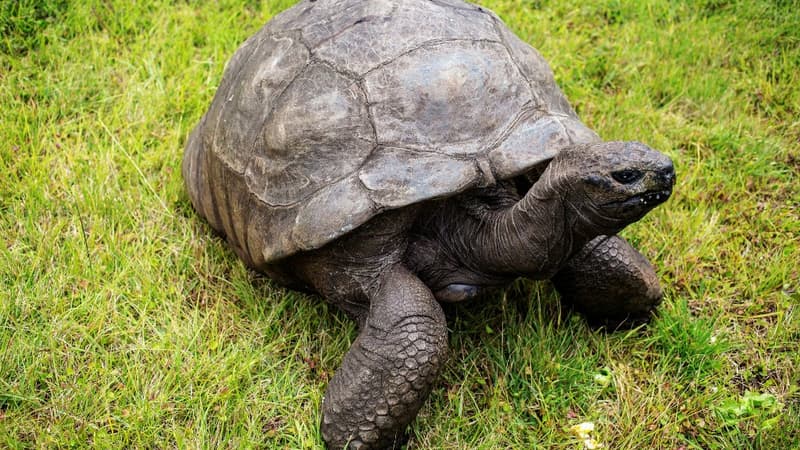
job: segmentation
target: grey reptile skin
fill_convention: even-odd
[[[519,277],[553,281],[563,300],[593,321],[611,328],[646,321],[663,296],[655,271],[645,258],[616,234],[670,197],[676,176],[670,158],[638,142],[604,142],[579,119],[555,83],[550,68],[539,53],[512,34],[492,11],[455,0],[305,0],[274,18],[239,48],[228,64],[212,104],[189,137],[183,159],[182,174],[193,206],[249,266],[290,287],[317,294],[343,310],[359,324],[360,333],[328,386],[323,403],[321,431],[328,448],[372,449],[397,448],[405,442],[406,430],[430,392],[447,356],[447,328],[440,302],[469,301],[490,287],[502,286]]]

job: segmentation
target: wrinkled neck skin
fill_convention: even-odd
[[[571,255],[581,249],[585,243],[600,234],[614,234],[622,227],[612,221],[586,217],[587,200],[570,188],[569,181],[560,176],[556,165],[552,163],[527,193],[518,193],[511,183],[465,193],[456,201],[451,200],[432,206],[430,218],[420,220],[412,233],[407,262],[433,290],[452,284],[489,285],[500,285],[519,277],[534,279],[549,279],[564,265]],[[589,213],[593,213],[595,208],[588,207]]]
[[[523,276],[534,279],[547,279],[553,276],[571,256],[597,235],[604,234],[614,234],[621,229],[618,222],[609,218],[604,218],[583,193],[576,190],[567,177],[554,175],[562,172],[555,163],[551,165],[523,198],[510,208],[498,211],[491,219],[493,232],[480,235],[485,245],[480,246],[483,250],[478,259],[485,261],[488,266],[513,276]]]
[[[474,255],[471,259],[482,262],[478,265],[482,270],[504,275],[510,278],[521,276],[533,279],[546,279],[556,272],[565,262],[574,249],[580,245],[581,236],[573,235],[572,228],[575,222],[569,214],[569,209],[563,197],[542,188],[537,183],[525,198],[510,208],[494,212],[491,216],[486,217],[486,225],[479,231],[476,242],[480,243],[473,248]]]
[[[597,235],[610,230],[607,226],[599,227],[592,218],[586,217],[583,212],[588,201],[572,188],[565,178],[554,174],[559,172],[554,164],[544,172],[539,180],[521,200],[509,208],[499,210],[487,219],[491,231],[479,233],[482,244],[476,248],[479,252],[475,259],[485,262],[482,266],[511,277],[522,276],[533,279],[547,279],[554,275],[566,262],[572,254]],[[581,204],[583,208],[578,208],[575,204]]]

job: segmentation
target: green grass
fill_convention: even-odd
[[[318,408],[327,382],[356,333],[353,324],[318,300],[282,289],[246,269],[191,210],[178,170],[186,136],[209,104],[228,58],[243,40],[291,2],[225,0],[217,2],[22,0],[0,5],[0,448],[320,448]],[[667,293],[661,316],[646,329],[606,334],[589,329],[581,319],[561,311],[548,284],[517,283],[505,294],[484,302],[449,308],[452,354],[440,381],[412,427],[412,449],[583,448],[569,427],[585,421],[595,422],[594,438],[613,449],[800,449],[800,275],[800,8],[792,1],[753,0],[533,1],[483,1],[550,60],[559,82],[585,122],[607,139],[638,139],[673,156],[680,177],[672,200],[623,233],[655,262]]]

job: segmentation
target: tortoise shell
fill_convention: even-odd
[[[539,53],[514,35],[492,11],[455,0],[307,0],[276,16],[239,48],[227,66],[212,104],[188,140],[183,170],[192,201],[215,228],[223,232],[242,256],[257,267],[303,250],[316,249],[358,227],[381,212],[455,194],[519,175],[551,159],[560,148],[572,144],[600,141],[597,135],[581,123],[554,81],[552,71]]]

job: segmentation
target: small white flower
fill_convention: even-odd
[[[577,436],[582,440],[586,449],[590,450],[594,450],[599,449],[604,447],[604,445],[591,437],[591,433],[595,430],[595,426],[593,422],[584,422],[570,427],[570,431]]]
[[[603,444],[598,442],[594,439],[589,438],[591,439],[585,439],[584,442],[585,447],[589,450],[595,450],[604,447]]]
[[[590,439],[590,435],[593,430],[594,432],[595,426],[593,422],[584,422],[570,428],[571,431],[581,439]]]

